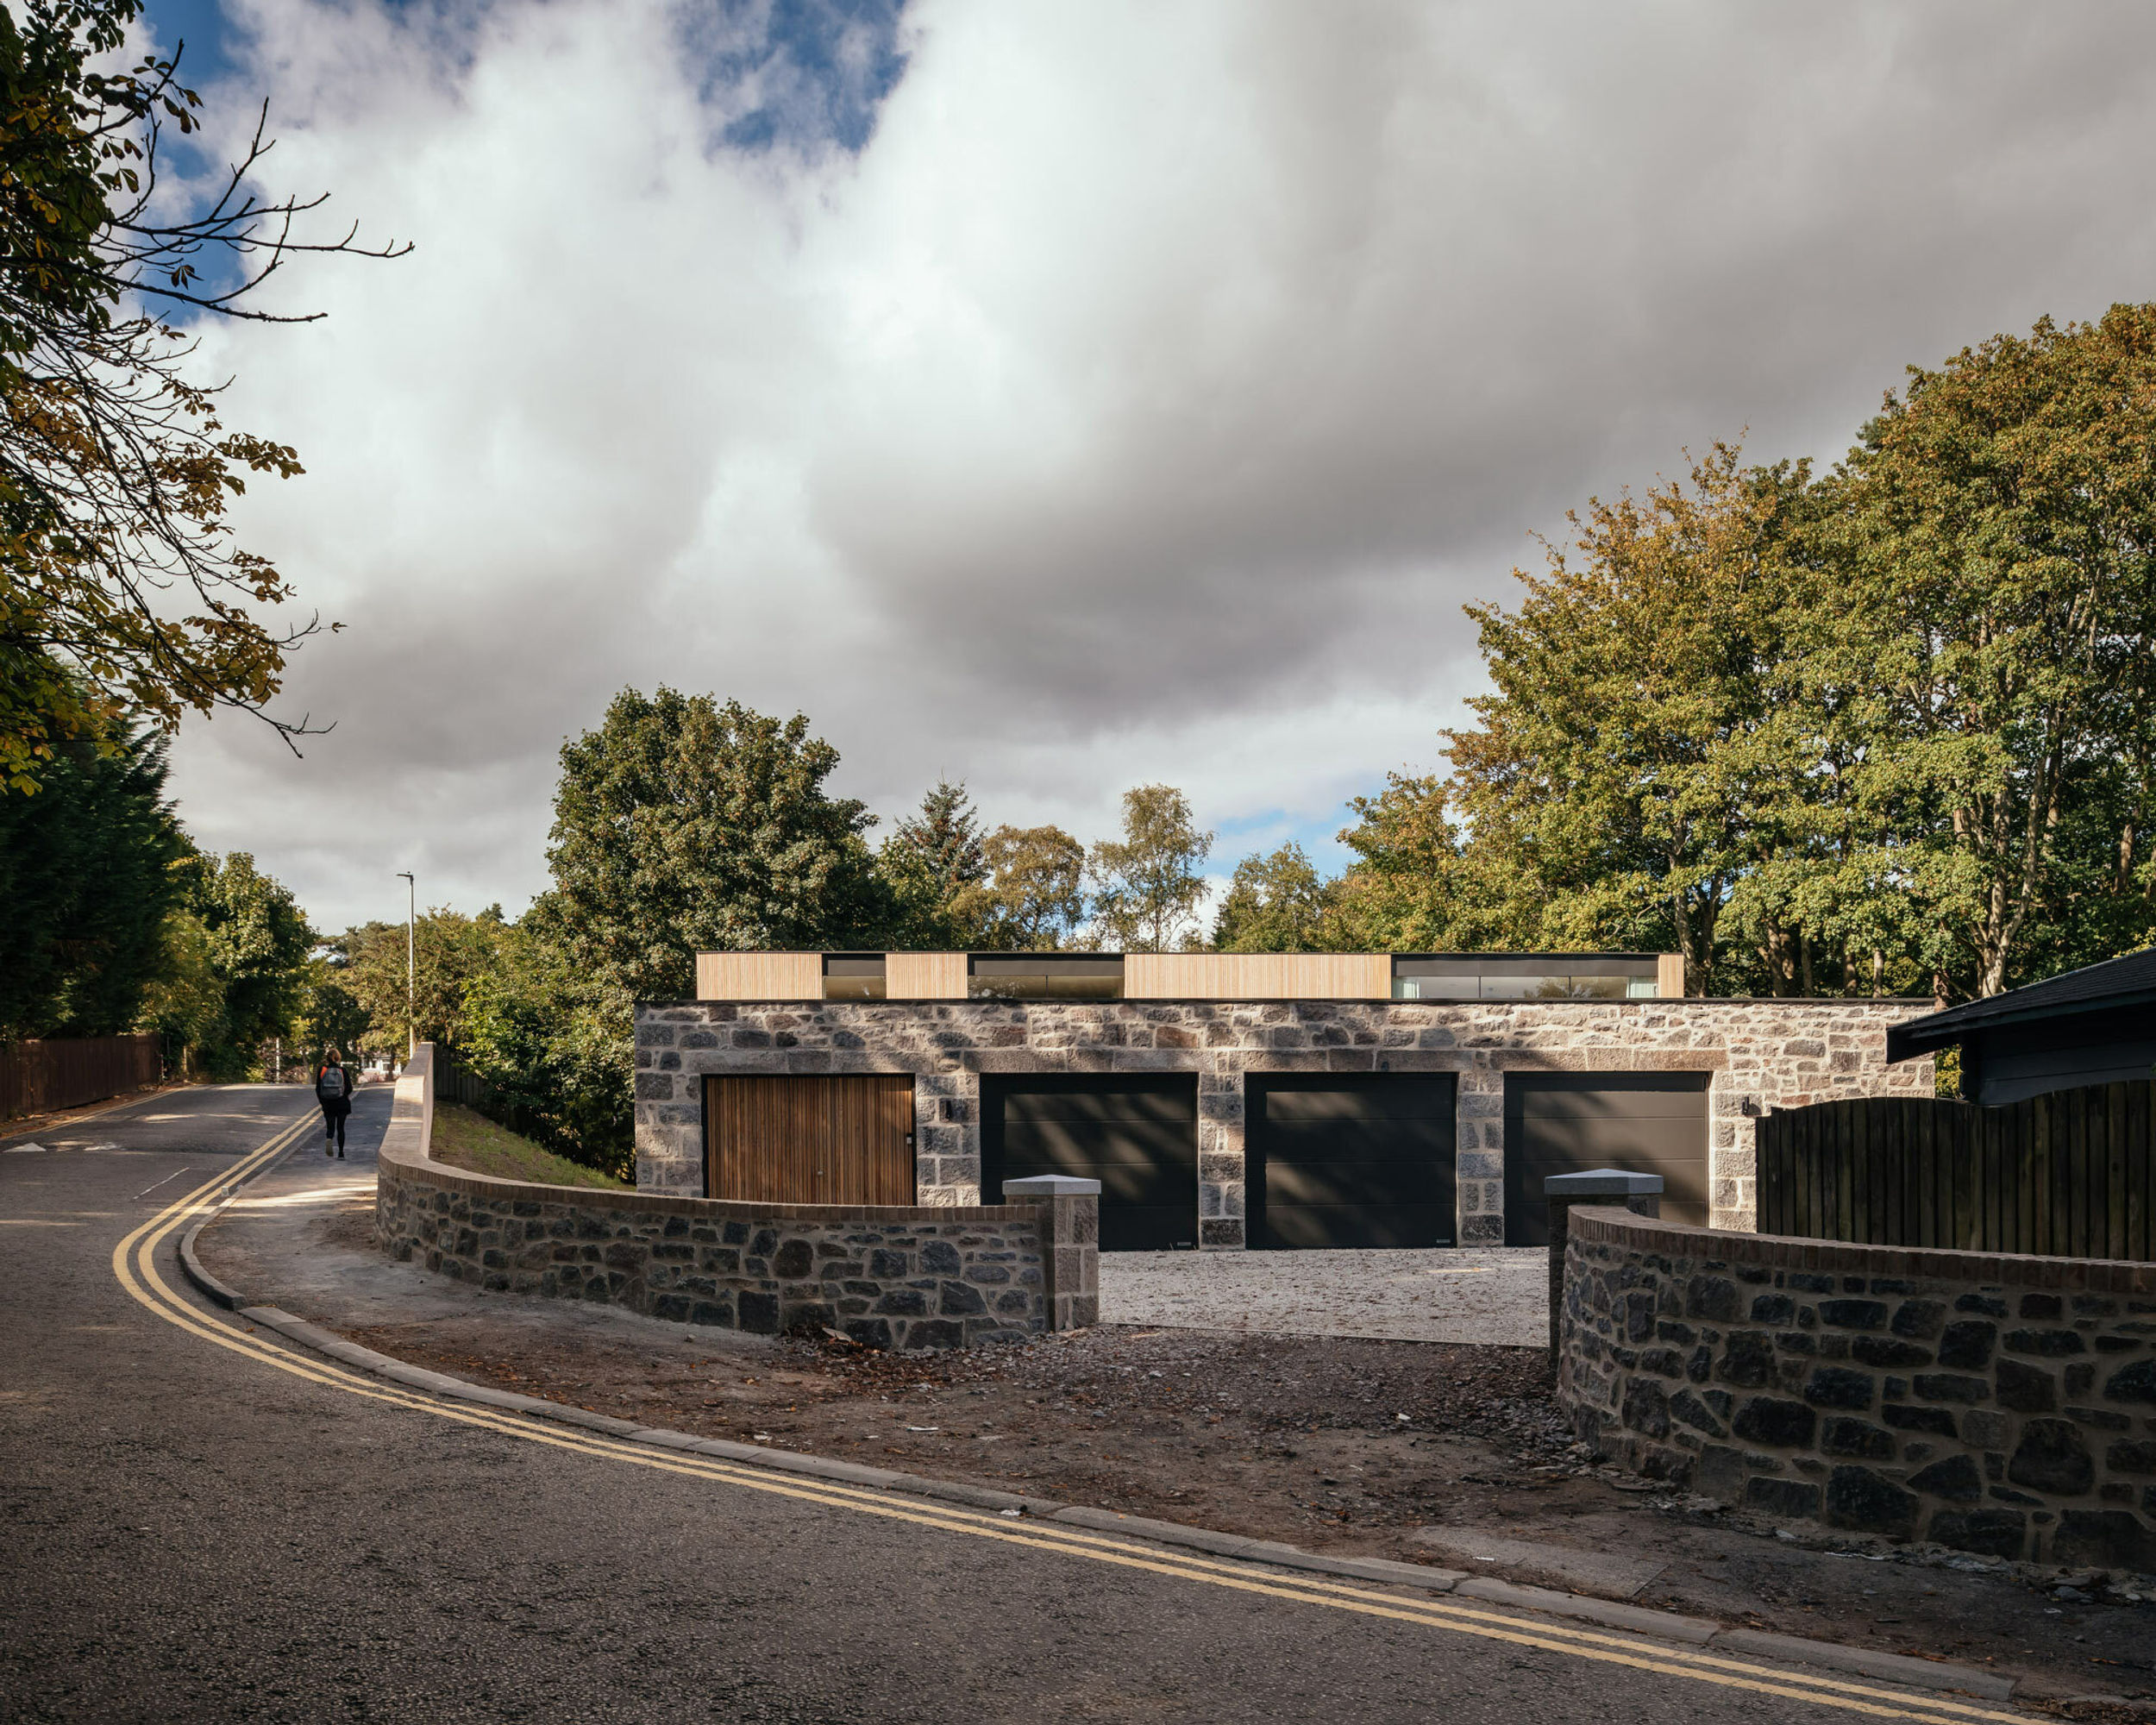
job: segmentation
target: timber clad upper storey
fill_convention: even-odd
[[[1887,1063],[1887,1031],[1926,1009],[1917,1002],[1856,999],[1741,1000],[1683,998],[1681,965],[1657,954],[1191,954],[856,953],[701,954],[698,1001],[638,1007],[636,1094],[638,1186],[721,1198],[751,1192],[837,1203],[907,1187],[923,1204],[993,1203],[1011,1177],[1060,1173],[1099,1180],[1103,1248],[1430,1246],[1541,1239],[1543,1179],[1586,1166],[1638,1167],[1665,1176],[1670,1213],[1730,1228],[1753,1224],[1753,1122],[1769,1110],[1837,1097],[1931,1092],[1929,1061]]]
[[[696,992],[702,1000],[1633,1000],[1679,997],[1683,994],[1683,966],[1677,955],[1605,952],[1560,954],[874,953],[700,953]]]

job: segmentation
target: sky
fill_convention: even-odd
[[[808,718],[843,758],[831,787],[893,819],[939,778],[966,781],[985,819],[1109,836],[1125,787],[1173,782],[1218,837],[1213,869],[1293,837],[1335,868],[1346,803],[1395,770],[1432,771],[1484,675],[1463,603],[1506,599],[1572,507],[1678,473],[1717,439],[1831,462],[1904,373],[1994,334],[2156,296],[2156,9],[2134,4],[1693,4],[922,3],[604,0],[151,0],[148,25],[208,101],[214,154],[270,104],[273,191],[331,193],[323,227],[414,245],[396,262],[323,259],[279,277],[270,299],[319,323],[205,328],[201,375],[229,379],[227,422],[297,446],[306,476],[250,489],[236,519],[335,631],[296,654],[279,712],[335,726],[294,758],[265,726],[235,713],[185,725],[172,757],[180,815],[204,847],[250,850],[324,928],[402,914],[406,869],[424,905],[519,909],[541,889],[557,752],[624,687],[673,686]]]

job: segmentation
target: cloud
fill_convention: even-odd
[[[326,924],[395,908],[394,869],[416,868],[431,900],[517,905],[541,885],[553,751],[625,683],[708,689],[812,718],[844,755],[843,788],[897,813],[940,775],[968,778],[987,816],[1104,831],[1125,784],[1160,777],[1185,787],[1207,825],[1326,846],[1344,798],[1404,762],[1427,766],[1478,673],[1462,600],[1496,595],[1568,505],[1678,467],[1683,449],[1745,430],[1758,455],[1837,455],[1901,372],[1996,331],[2152,294],[2156,15],[1971,5],[1766,12],[1710,7],[955,6],[689,9],[573,0],[459,9],[245,0],[236,76],[273,97],[280,185],[334,188],[335,213],[419,244],[404,262],[310,268],[287,291],[331,315],[319,325],[211,331],[204,367],[236,375],[231,419],[298,444],[310,474],[245,500],[246,530],[344,630],[294,661],[290,705],[338,721],[299,763],[235,718],[187,729],[177,757],[184,815],[206,844],[254,848]]]

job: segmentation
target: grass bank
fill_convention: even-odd
[[[623,1183],[599,1171],[561,1157],[462,1105],[436,1103],[430,1149],[433,1159],[447,1165],[500,1178],[537,1183],[617,1190],[625,1189]]]

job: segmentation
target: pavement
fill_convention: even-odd
[[[305,1093],[230,1086],[101,1115],[79,1141],[0,1154],[0,1239],[11,1308],[0,1380],[0,1716],[9,1720],[464,1719],[849,1721],[997,1719],[1557,1720],[1791,1721],[1830,1716],[1961,1722],[2025,1717],[2010,1702],[1822,1669],[1802,1651],[1654,1632],[1540,1609],[1530,1590],[1466,1581],[1413,1588],[1316,1573],[1262,1552],[1221,1554],[1081,1506],[971,1504],[806,1470],[745,1465],[724,1446],[440,1394],[342,1362],[209,1302],[180,1274],[178,1241],[222,1191],[299,1140],[295,1158],[242,1200],[266,1203],[361,1176],[359,1157],[305,1177],[314,1107]],[[360,1094],[353,1141],[386,1117],[386,1092]]]

